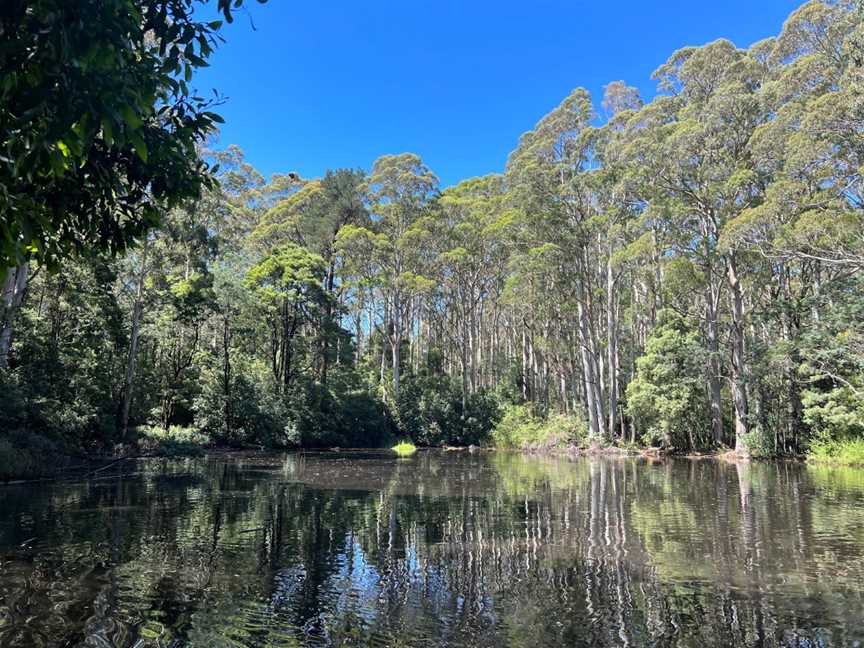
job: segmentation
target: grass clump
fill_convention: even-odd
[[[405,457],[410,456],[416,452],[417,448],[414,444],[409,441],[401,441],[396,445],[391,448],[395,453],[401,457]]]
[[[588,433],[586,423],[577,416],[557,414],[546,417],[537,416],[528,407],[521,405],[512,405],[505,408],[503,416],[492,432],[492,440],[495,447],[524,450],[545,451],[587,445]]]
[[[845,440],[818,440],[813,442],[808,453],[808,459],[817,462],[851,466],[864,466],[864,439],[847,439]]]

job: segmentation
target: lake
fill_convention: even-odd
[[[855,646],[864,640],[864,471],[782,463],[727,464],[713,460],[618,458],[557,459],[508,453],[422,451],[404,460],[384,452],[332,452],[247,455],[216,454],[206,458],[120,462],[84,479],[0,486],[0,647],[136,647],[455,646],[460,647],[627,646]]]

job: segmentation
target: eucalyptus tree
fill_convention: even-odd
[[[340,169],[328,170],[323,178],[298,183],[298,189],[278,201],[266,212],[252,232],[250,239],[259,250],[269,250],[288,242],[304,246],[321,256],[326,266],[323,287],[330,297],[326,304],[320,339],[322,347],[320,373],[322,381],[326,385],[330,354],[330,338],[334,336],[341,315],[339,311],[346,296],[338,281],[343,263],[338,244],[340,231],[347,225],[363,227],[369,225],[369,217],[364,203],[363,184],[366,175],[361,170]],[[358,326],[358,337],[363,330]]]
[[[591,432],[596,438],[605,435],[602,382],[602,355],[595,318],[596,274],[591,264],[591,239],[595,206],[582,180],[589,148],[583,134],[594,116],[590,95],[582,88],[572,92],[557,108],[541,119],[533,130],[525,133],[507,163],[508,188],[514,205],[524,216],[526,228],[524,232],[521,255],[536,269],[534,262],[542,260],[558,265],[556,275],[568,278],[571,290],[554,288],[554,294],[547,293],[544,297],[566,308],[566,298],[575,307],[577,339],[581,376],[581,393],[585,403]]]
[[[723,287],[727,290],[731,313],[731,386],[735,415],[735,446],[738,453],[746,456],[749,422],[745,300],[742,274],[743,253],[735,245],[721,245],[720,239],[725,227],[743,211],[761,202],[767,179],[756,167],[749,150],[750,136],[768,118],[758,97],[763,71],[754,58],[723,39],[701,47],[687,47],[673,54],[654,74],[667,95],[660,97],[630,118],[632,161],[643,166],[645,194],[649,201],[668,204],[678,230],[674,244],[679,254],[692,255],[705,273],[705,316],[710,363],[708,376],[713,431],[717,443],[722,439],[722,422],[719,343],[720,307]]]
[[[638,220],[644,204],[638,198],[638,183],[634,183],[628,167],[623,145],[627,135],[625,127],[632,114],[643,105],[637,90],[617,80],[606,87],[602,104],[610,116],[604,127],[586,129],[583,139],[589,164],[581,179],[581,186],[595,212],[592,218],[598,224],[593,229],[596,240],[595,254],[606,261],[601,273],[605,275],[605,323],[605,340],[606,434],[609,439],[615,438],[619,421],[618,402],[621,391],[621,325],[622,283],[632,264],[632,252],[629,248],[639,233]],[[656,236],[650,242],[656,246]]]
[[[753,138],[752,150],[760,166],[775,177],[763,203],[743,213],[737,220],[731,235],[773,257],[817,262],[824,267],[860,268],[864,262],[860,252],[864,244],[862,185],[860,171],[864,156],[860,133],[864,118],[861,64],[864,39],[864,13],[859,4],[808,2],[789,16],[780,35],[759,45],[760,57],[770,77],[762,90],[763,101],[775,117],[763,126]]]
[[[382,321],[388,340],[391,354],[390,365],[394,397],[399,395],[402,344],[410,330],[417,298],[430,290],[434,284],[424,273],[429,260],[425,243],[429,236],[429,217],[431,202],[438,190],[438,179],[416,154],[384,155],[375,161],[364,186],[372,219],[368,226],[350,225],[341,228],[338,237],[340,247],[346,254],[355,257],[345,270],[347,275],[368,280],[380,293],[383,299]]]
[[[484,363],[494,365],[494,346],[489,338],[494,332],[495,321],[489,321],[503,278],[506,255],[505,242],[500,235],[505,196],[503,176],[489,175],[463,181],[442,193],[435,217],[435,229],[438,233],[437,246],[439,250],[437,279],[439,291],[443,293],[443,309],[447,315],[443,328],[457,346],[460,368],[463,411],[466,407],[469,394],[474,393],[481,384],[480,372],[493,371],[495,366],[484,367]],[[484,358],[484,346],[487,350]]]
[[[218,38],[218,25],[194,21],[191,0],[135,2],[141,16],[106,18],[127,43],[113,54],[70,53],[91,90],[98,76],[119,93],[101,103],[70,88],[68,111],[52,113],[68,81],[58,64],[39,77],[32,65],[56,55],[42,47],[51,34],[81,35],[81,24],[48,24],[52,6],[67,19],[74,7],[38,0],[29,15],[16,0],[0,9],[0,30],[23,25],[0,54],[0,128],[0,202],[6,227],[0,236],[0,260],[17,265],[5,272],[0,350],[7,357],[16,309],[22,332],[15,342],[14,371],[0,375],[11,402],[0,414],[93,442],[118,414],[121,430],[131,423],[188,424],[224,442],[334,442],[379,439],[392,423],[422,443],[475,443],[495,424],[498,405],[518,404],[519,419],[564,412],[570,427],[609,441],[620,435],[677,447],[723,444],[733,438],[723,426],[726,410],[734,411],[734,440],[738,453],[803,451],[808,441],[856,438],[862,434],[861,270],[864,263],[864,143],[864,16],[858,1],[808,2],[790,16],[779,35],[742,50],[723,40],[677,51],[655,74],[662,92],[647,105],[623,80],[607,84],[599,122],[587,91],[578,88],[520,139],[502,174],[468,179],[439,193],[436,177],[416,154],[384,155],[368,171],[341,169],[311,180],[289,173],[263,179],[233,146],[218,152],[194,148],[218,117],[188,92],[186,75],[202,64]],[[67,257],[124,251],[136,241],[145,243],[121,262]],[[101,22],[93,27],[97,45],[114,43]],[[40,107],[27,124],[19,111],[30,100]],[[169,7],[167,31],[153,10]],[[114,6],[111,0],[99,0],[81,12]],[[44,268],[29,285],[31,260]],[[131,79],[145,95],[123,92]],[[142,20],[156,40],[138,33]],[[51,274],[64,261],[69,272]],[[40,100],[33,88],[51,90]]]
[[[727,242],[749,249],[770,260],[774,267],[768,284],[776,286],[763,307],[769,311],[779,303],[779,335],[785,350],[778,366],[785,382],[783,422],[774,427],[783,432],[782,449],[800,449],[800,426],[802,422],[801,387],[810,370],[800,371],[802,340],[810,326],[820,328],[826,303],[831,303],[835,289],[842,299],[849,276],[862,268],[864,240],[864,201],[859,170],[864,161],[860,132],[864,119],[860,72],[862,16],[859,4],[809,2],[791,14],[779,36],[756,44],[750,51],[763,67],[766,80],[760,90],[760,98],[772,118],[757,129],[748,147],[760,172],[771,177],[762,202],[740,213],[723,232]]]

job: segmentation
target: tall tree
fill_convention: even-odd
[[[384,298],[382,319],[390,347],[390,364],[393,394],[398,397],[400,384],[402,346],[410,326],[417,296],[432,288],[432,282],[423,274],[425,261],[424,241],[428,235],[430,201],[437,192],[439,181],[416,154],[383,155],[375,161],[365,185],[372,221],[369,228],[355,226],[342,228],[340,235],[341,246],[365,257],[362,263],[367,272],[374,268],[375,283]],[[359,265],[347,271],[358,275]]]

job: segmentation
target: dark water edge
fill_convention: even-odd
[[[569,459],[513,453],[423,451],[405,460],[384,452],[215,453],[205,458],[131,460],[84,479],[0,486],[0,646],[603,646],[855,646],[864,639],[864,471],[787,463],[728,464],[717,461],[592,457]]]
[[[0,456],[0,485],[59,480],[75,480],[89,477],[121,462],[160,458],[169,459],[198,458],[202,457],[271,455],[286,452],[335,452],[386,453],[389,448],[347,448],[333,447],[285,449],[264,448],[260,446],[238,447],[172,443],[166,446],[157,444],[142,450],[133,444],[119,445],[114,453],[61,452],[22,448],[9,456]],[[647,447],[632,448],[613,446],[589,447],[573,446],[533,447],[515,449],[473,446],[417,447],[419,452],[484,452],[515,453],[532,456],[571,459],[583,457],[642,457],[653,460],[668,458],[698,460],[739,461],[732,451],[708,451],[700,452],[669,450]],[[746,461],[769,462],[808,462],[807,455],[780,455],[775,457],[749,458]],[[810,462],[837,467],[845,465],[838,462],[824,461],[818,462],[811,459]],[[863,470],[864,466],[856,466]]]

